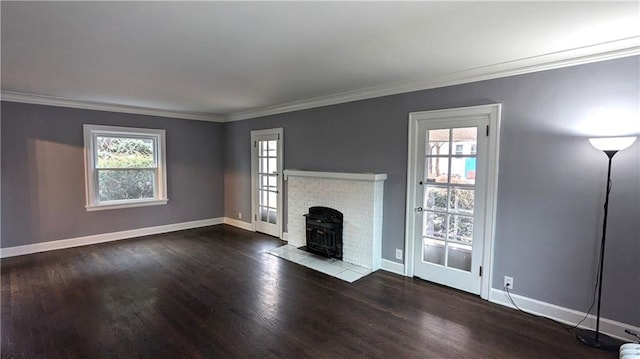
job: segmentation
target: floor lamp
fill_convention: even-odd
[[[603,271],[607,221],[609,198],[611,187],[611,166],[613,157],[617,152],[630,146],[635,141],[636,137],[608,137],[606,138],[592,138],[589,140],[594,147],[604,152],[608,157],[608,169],[606,187],[606,194],[604,206],[604,214],[600,250],[598,280],[598,288],[597,311],[596,327],[595,331],[586,329],[577,329],[576,336],[578,340],[587,345],[599,349],[613,351],[617,350],[621,344],[619,341],[599,332]]]

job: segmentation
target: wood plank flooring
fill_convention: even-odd
[[[477,297],[419,280],[379,271],[351,284],[281,259],[263,252],[282,244],[278,239],[222,225],[5,259],[1,261],[1,348],[2,358],[617,358],[617,354],[603,352],[582,346],[572,335],[553,323],[484,301]]]

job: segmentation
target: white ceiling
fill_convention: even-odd
[[[244,2],[13,2],[1,1],[1,83],[4,99],[25,102],[66,103],[77,106],[109,104],[115,107],[164,111],[169,114],[182,113],[185,118],[233,120],[290,110],[532,71],[640,53],[640,2]]]

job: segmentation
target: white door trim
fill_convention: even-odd
[[[283,233],[283,173],[284,151],[284,140],[283,127],[270,129],[256,130],[251,131],[251,140],[250,144],[251,148],[251,220],[252,230],[256,231],[256,223],[257,213],[256,209],[258,200],[256,191],[257,185],[257,176],[256,176],[258,164],[256,158],[257,149],[255,148],[254,143],[261,136],[277,135],[279,139],[278,152],[278,180],[278,194],[277,198],[278,208],[277,216],[278,238],[282,239]]]
[[[489,117],[489,126],[485,215],[486,221],[484,229],[484,245],[482,259],[483,274],[481,280],[480,297],[489,300],[490,290],[492,286],[493,268],[493,255],[495,231],[497,195],[500,123],[501,117],[501,104],[485,105],[409,113],[408,153],[407,176],[405,239],[405,275],[410,277],[414,275],[415,222],[416,218],[414,213],[413,202],[417,186],[415,182],[417,160],[418,156],[417,146],[419,134],[417,130],[419,120],[441,120],[449,118],[457,118],[469,116],[485,115]]]

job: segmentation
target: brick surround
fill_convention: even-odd
[[[299,247],[305,245],[305,219],[302,215],[308,213],[309,208],[313,206],[324,206],[333,208],[343,213],[344,217],[343,242],[343,261],[375,271],[380,268],[381,256],[382,223],[384,182],[387,174],[363,174],[285,170],[284,175],[287,182],[287,203],[288,207],[287,222],[288,233],[287,238],[289,244]]]

